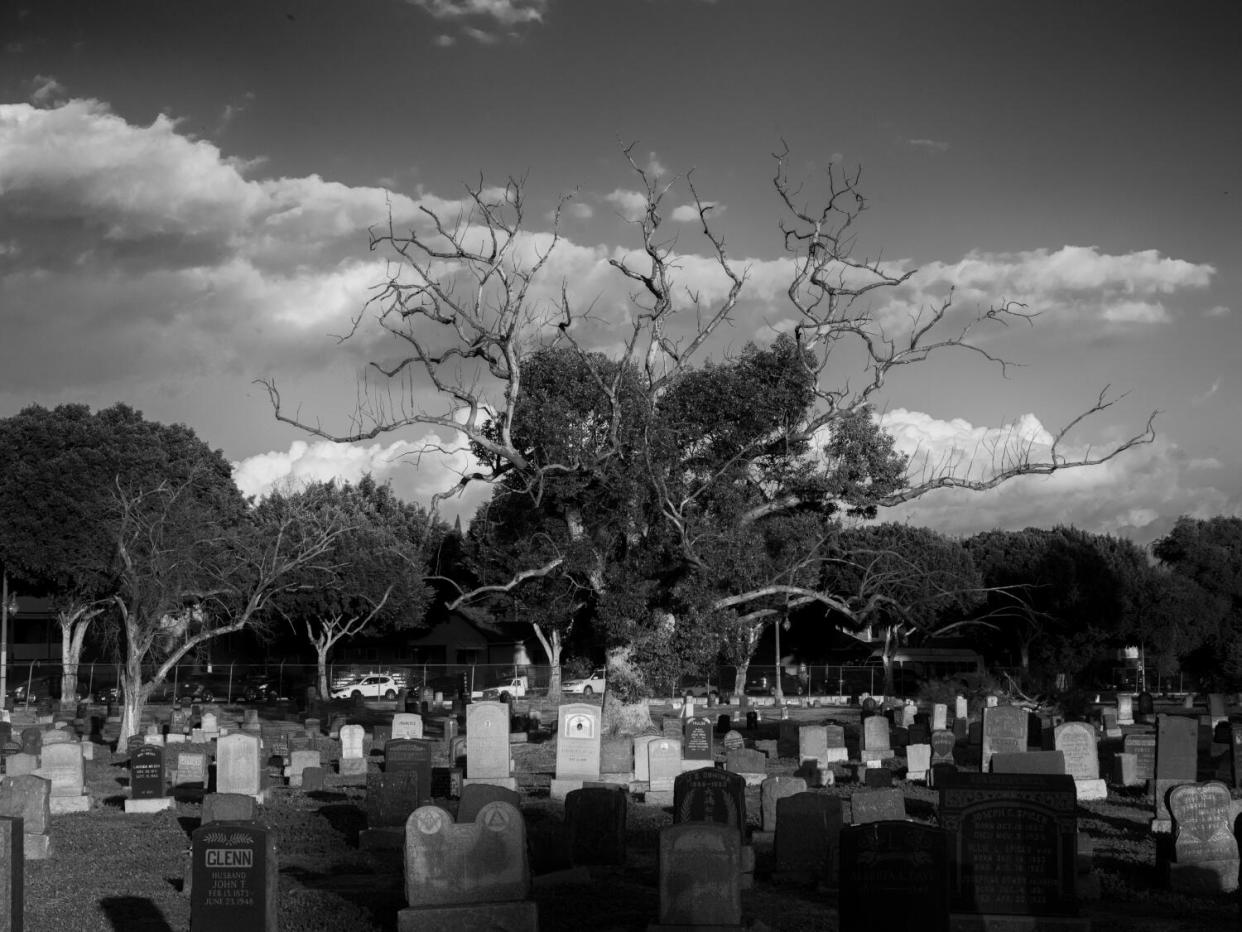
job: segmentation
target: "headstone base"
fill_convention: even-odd
[[[824,765],[835,762],[847,762],[849,759],[848,749],[844,747],[828,747],[823,756],[819,758]]]
[[[950,932],[1090,932],[1090,919],[1080,917],[1028,916],[950,913]]]
[[[91,802],[90,796],[85,794],[69,796],[49,796],[50,813],[54,815],[89,811]]]
[[[476,932],[480,929],[486,929],[490,932],[538,932],[538,919],[537,904],[531,901],[486,903],[452,906],[422,907],[408,907],[399,911],[397,917],[397,932]]]
[[[149,814],[175,808],[175,800],[171,797],[159,797],[143,799],[124,799],[124,811],[128,813]]]
[[[615,772],[613,773],[601,773],[598,782],[629,787],[634,781],[634,774],[631,772]]]
[[[687,772],[702,769],[715,769],[715,761],[704,759],[683,759],[682,764],[682,772]]]
[[[893,757],[894,753],[892,749],[862,749],[860,752],[859,760],[865,763],[879,763],[886,759]]]
[[[340,776],[355,776],[360,775],[365,777],[367,770],[367,762],[365,758],[361,757],[355,758],[343,758],[339,759],[338,772]]]
[[[1108,794],[1106,781],[1102,779],[1093,779],[1091,780],[1075,780],[1076,795],[1079,802],[1086,801],[1107,800]]]
[[[763,782],[767,779],[768,774],[764,773],[758,773],[750,772],[748,773],[739,773],[738,775],[744,778],[747,786],[761,786]]]
[[[1150,831],[1154,834],[1171,834],[1173,825],[1172,819],[1153,818],[1150,823]]]
[[[49,858],[51,854],[50,835],[41,833],[23,833],[24,860],[44,860]]]
[[[463,781],[463,786],[473,785],[471,784],[483,785],[500,786],[517,792],[519,788],[516,777],[498,778],[465,778]]]
[[[1240,859],[1229,859],[1194,861],[1185,863],[1173,862],[1169,864],[1169,886],[1174,891],[1193,894],[1206,894],[1229,893],[1237,891]]]
[[[907,781],[927,782],[928,770],[920,770],[918,771],[907,771],[906,776]],[[1079,800],[1085,797],[1079,796]]]
[[[359,850],[374,851],[403,850],[405,842],[405,828],[400,826],[393,826],[389,827],[379,827],[360,830],[358,840]]]

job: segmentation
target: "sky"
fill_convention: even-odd
[[[1236,361],[1242,343],[1241,8],[1233,3],[743,0],[303,0],[280,3],[17,0],[0,6],[0,417],[32,405],[129,403],[154,420],[185,423],[232,461],[242,491],[256,495],[284,482],[371,473],[421,502],[454,483],[462,455],[413,455],[428,438],[410,429],[349,446],[327,443],[276,420],[260,378],[276,379],[286,405],[335,432],[346,431],[365,364],[398,353],[370,318],[340,342],[385,274],[385,255],[369,250],[368,227],[417,217],[419,205],[450,213],[468,186],[523,179],[532,242],[546,241],[558,196],[570,192],[546,298],[564,281],[575,304],[605,321],[594,336],[605,350],[627,312],[626,285],[606,263],[639,245],[628,216],[637,182],[620,150],[672,185],[666,219],[686,281],[710,300],[724,293],[710,269],[708,243],[685,218],[689,171],[735,261],[751,275],[729,331],[707,350],[718,358],[789,328],[780,204],[772,186],[773,152],[788,145],[790,175],[814,194],[828,170],[860,170],[867,203],[855,249],[915,275],[874,307],[880,319],[897,320],[956,288],[952,323],[1000,301],[1023,301],[1035,321],[986,336],[987,350],[1019,364],[1004,374],[977,356],[945,354],[890,380],[876,408],[901,450],[937,463],[969,462],[998,438],[1017,434],[1042,444],[1107,388],[1119,401],[1066,436],[1066,449],[1083,455],[1140,432],[1154,410],[1157,439],[1099,467],[1017,480],[986,494],[936,493],[883,515],[955,533],[1064,524],[1151,542],[1182,516],[1242,515],[1242,381]],[[471,516],[485,489],[442,504],[441,514]],[[414,386],[418,401],[435,403],[425,385]]]

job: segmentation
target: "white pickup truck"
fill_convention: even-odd
[[[526,697],[529,686],[528,677],[524,675],[517,675],[505,681],[471,693],[472,698],[477,699],[507,701],[511,699]]]

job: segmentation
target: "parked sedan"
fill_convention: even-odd
[[[351,683],[332,690],[331,698],[338,699],[382,698],[391,700],[396,698],[402,686],[394,677],[386,674],[371,674]]]
[[[579,694],[587,697],[597,694],[602,694],[605,687],[605,673],[603,667],[595,669],[588,677],[570,679],[562,684],[562,692],[569,694]]]

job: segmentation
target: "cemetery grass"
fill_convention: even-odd
[[[30,932],[184,932],[190,928],[190,901],[184,890],[191,831],[198,826],[202,807],[194,792],[179,797],[175,810],[153,815],[125,815],[122,810],[128,771],[104,758],[86,762],[88,789],[94,800],[92,812],[53,816],[51,860],[25,862],[26,928]],[[357,833],[365,827],[363,790],[349,787],[309,794],[276,788],[260,816],[275,832],[280,870],[279,893],[281,932],[336,930],[393,932],[403,900],[401,851],[360,851]],[[515,767],[523,795],[542,932],[641,930],[658,918],[658,840],[660,828],[671,823],[671,811],[630,802],[626,867],[568,871],[561,804],[548,799],[548,786],[555,767],[555,743],[549,740],[513,746]],[[1142,791],[1111,791],[1108,800],[1079,806],[1079,831],[1092,839],[1100,896],[1082,904],[1095,932],[1210,932],[1238,926],[1238,904],[1234,896],[1190,896],[1169,892],[1158,877],[1156,842],[1147,829],[1150,808]],[[837,928],[835,891],[772,884],[770,851],[757,850],[756,884],[742,894],[746,922],[776,932],[830,932]],[[923,786],[898,782],[905,790],[907,813],[917,821],[934,823],[936,792]],[[758,788],[748,789],[747,808],[752,826],[758,827]],[[769,771],[792,774],[796,762],[782,759]],[[854,788],[844,783],[829,791],[848,799]]]

